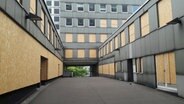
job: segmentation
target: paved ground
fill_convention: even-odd
[[[58,80],[54,82],[42,91],[31,103],[32,104],[184,104],[184,99],[175,96],[153,89],[141,85],[133,84],[131,85],[127,82],[120,81],[106,78],[98,77],[92,77],[90,78],[68,78],[58,79]]]

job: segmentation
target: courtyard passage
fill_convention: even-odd
[[[31,104],[184,104],[184,99],[178,97],[158,90],[150,88],[140,85],[132,83],[120,81],[112,79],[100,77],[85,77],[83,78],[61,78],[53,82],[47,87],[40,92],[32,101]]]

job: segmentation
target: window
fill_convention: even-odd
[[[89,57],[92,58],[96,58],[97,57],[96,52],[96,50],[94,49],[90,49],[89,52]]]
[[[54,14],[59,14],[59,9],[54,9]]]
[[[107,35],[105,34],[101,34],[100,37],[100,42],[104,42],[107,38]]]
[[[89,19],[89,26],[95,26],[95,19]]]
[[[113,40],[111,40],[110,43],[110,52],[114,51],[113,50]]]
[[[118,27],[118,21],[116,20],[111,20],[111,27],[116,28]]]
[[[59,1],[54,1],[54,6],[59,6]]]
[[[125,32],[123,32],[125,31],[121,32],[121,46],[123,46],[127,43],[126,42],[125,38],[126,40],[125,36]]]
[[[141,16],[141,35],[144,36],[148,34],[149,32],[149,16],[147,11],[146,13]]]
[[[84,5],[82,4],[77,4],[77,8],[79,9],[76,10],[80,11],[84,11]]]
[[[84,42],[85,41],[84,36],[84,34],[78,34],[77,38],[77,42]]]
[[[73,42],[73,35],[71,34],[65,34],[65,42]]]
[[[78,19],[78,26],[84,26],[84,20],[82,19]]]
[[[122,12],[128,12],[128,7],[125,3],[123,6],[122,4]]]
[[[44,24],[45,26],[45,15],[43,11],[43,9],[41,9],[41,19],[42,17],[41,26],[40,24],[42,32],[44,33],[45,31],[44,27],[45,28]]]
[[[113,12],[117,12],[117,5],[116,4],[112,4],[111,7],[111,11]]]
[[[106,12],[106,4],[100,4],[100,12]]]
[[[83,49],[79,49],[77,52],[77,58],[84,58],[85,56],[85,50]]]
[[[107,27],[107,20],[103,19],[101,20],[100,21],[100,27]]]
[[[89,4],[89,11],[95,11],[95,4]]]
[[[70,3],[66,3],[66,10],[72,10],[72,4]]]
[[[65,52],[65,58],[72,58],[73,56],[73,50],[69,49],[66,49]]]
[[[59,17],[56,17],[55,15],[54,20],[55,22],[59,22]]]
[[[72,26],[72,19],[70,18],[66,18],[66,26]]]
[[[50,8],[49,7],[49,12],[52,13],[52,9]]]
[[[106,53],[109,54],[109,43],[107,43],[106,48]]]
[[[135,39],[135,26],[133,22],[129,27],[129,36],[130,42],[133,42]]]
[[[117,35],[115,38],[115,49],[119,48],[119,39],[118,41],[119,37]]]
[[[57,30],[59,30],[59,24],[55,24]]]
[[[90,34],[89,37],[89,42],[96,42],[96,35],[94,34]]]
[[[30,0],[30,12],[34,14],[36,14],[36,0]]]
[[[158,10],[159,24],[160,28],[161,27],[165,25],[170,21],[172,20],[172,11],[171,0],[161,0],[158,4]]]
[[[52,2],[50,1],[48,1],[46,2],[47,6],[51,6],[52,4]]]
[[[133,5],[132,8],[132,13],[134,13],[136,11],[138,11],[136,10],[140,7],[136,5]]]
[[[136,61],[136,72],[138,73],[142,73],[141,64],[141,58],[137,58]]]

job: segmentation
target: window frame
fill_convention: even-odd
[[[72,9],[72,3],[66,3],[65,4],[65,11],[72,11],[73,7]],[[68,4],[71,6],[71,10],[68,10],[67,7]]]
[[[94,19],[89,19],[88,21],[89,25],[89,27],[96,27],[96,20]],[[92,26],[90,25],[91,21],[92,20],[94,20],[94,26]]]
[[[127,13],[128,11],[128,5],[126,4],[122,4],[122,11],[123,13]],[[126,11],[124,11],[125,8],[123,7],[126,7]]]
[[[71,18],[65,18],[65,26],[68,27],[72,27],[73,25],[73,19]],[[67,19],[71,19],[71,25],[67,25]]]
[[[117,13],[118,11],[117,12],[118,8],[117,10],[117,4],[111,4],[111,12],[113,13]],[[116,11],[113,11],[114,8]],[[112,7],[115,6],[115,8]]]
[[[89,13],[90,12],[95,12],[96,8],[95,7],[95,3],[89,3],[88,8]],[[90,4],[94,6],[94,10],[92,11],[90,9]]]
[[[80,12],[84,12],[84,5],[83,3],[78,3],[77,6],[77,11]],[[78,9],[81,8],[83,9],[82,11]]]
[[[100,4],[100,12],[102,13],[106,13],[107,11],[107,5],[105,4]],[[105,8],[102,8],[102,5],[105,5]],[[104,11],[103,12],[103,10],[104,10]]]
[[[78,20],[77,25],[79,27],[84,27],[84,23],[85,25],[84,20],[83,18],[78,18],[77,22]],[[82,20],[82,25],[78,24],[80,23],[80,20]]]

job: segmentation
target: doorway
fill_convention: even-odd
[[[45,84],[45,82],[48,78],[48,59],[42,56],[41,55],[40,63],[41,61],[40,70],[40,82],[41,84]]]
[[[177,92],[176,83],[176,71],[175,60],[175,56],[174,52],[170,52],[172,53],[168,53],[157,55],[156,56],[156,71],[157,85],[158,89],[166,90],[172,92]]]
[[[132,59],[129,59],[127,63],[128,65],[127,64],[128,69],[127,67],[128,71],[128,80],[129,82],[133,82],[134,78],[133,80],[133,63]]]

